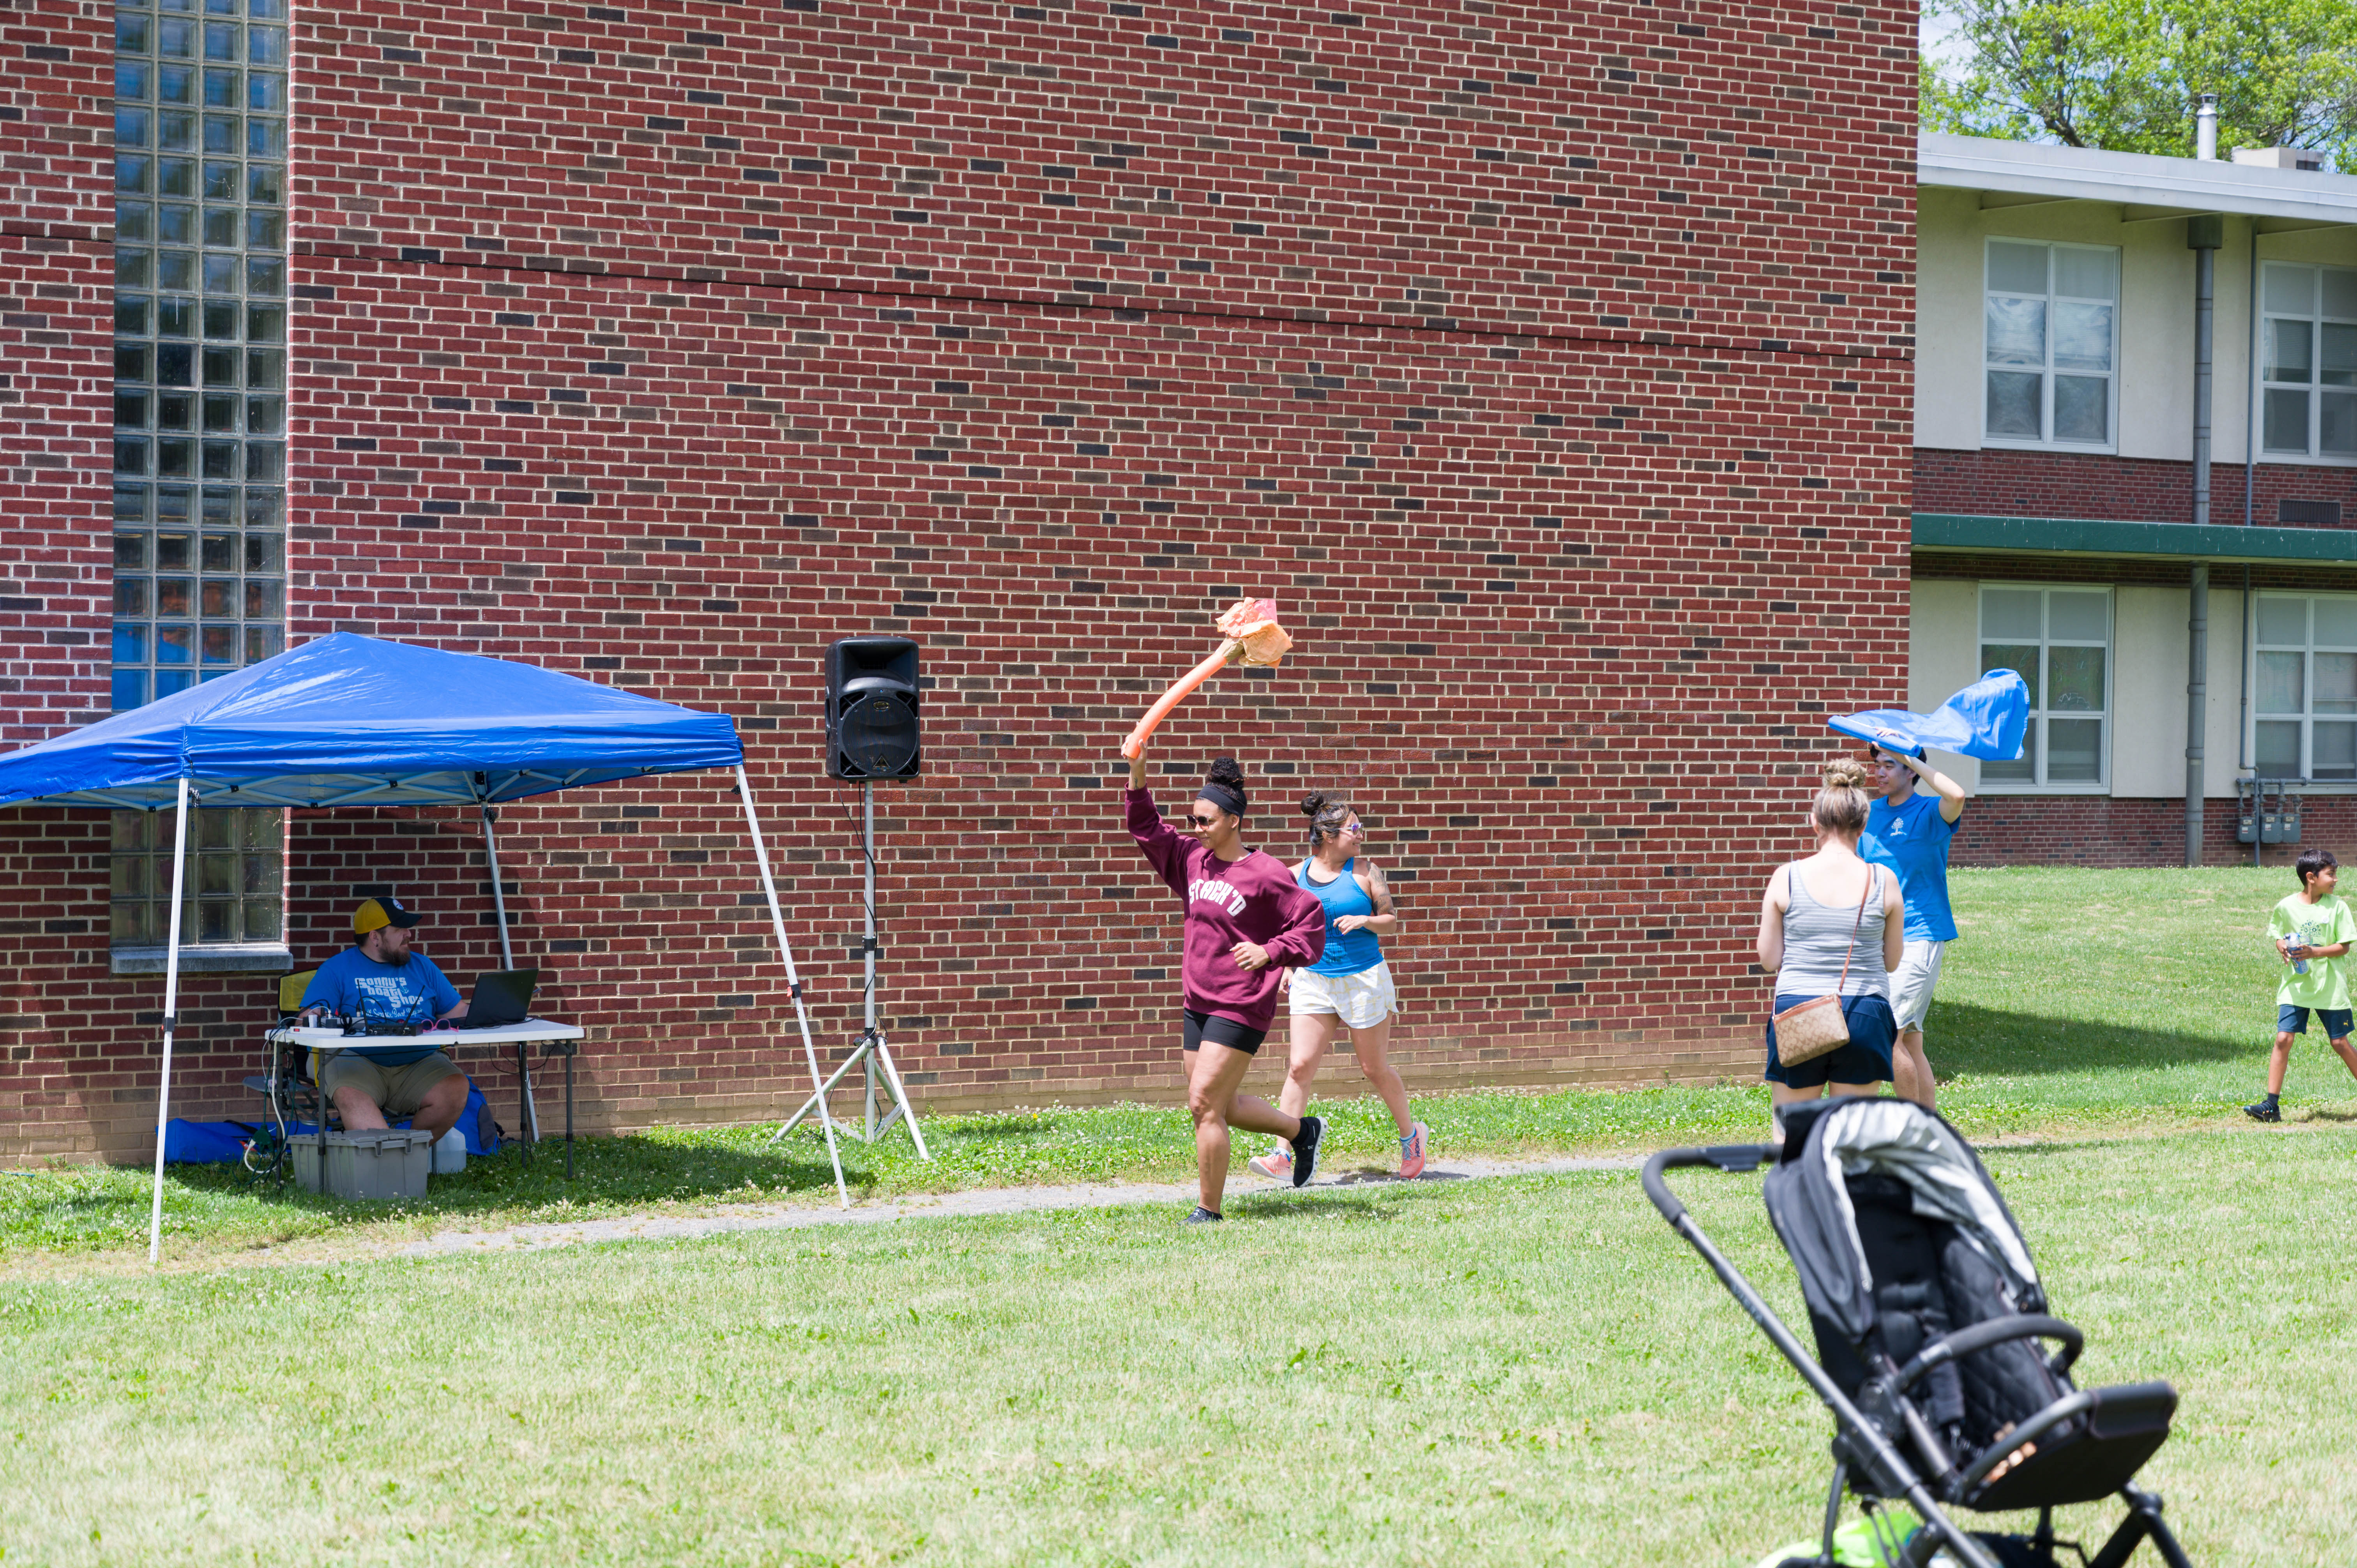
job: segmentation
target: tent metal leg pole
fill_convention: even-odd
[[[487,868],[490,879],[503,971],[515,969],[504,897],[502,874],[498,858],[494,832],[495,811],[487,801],[480,806]],[[518,1049],[518,1069],[521,1089],[521,1132],[525,1145],[525,1162],[528,1166],[531,1144],[539,1139],[536,1109],[529,1076],[527,1054],[520,1044]]]
[[[776,892],[766,846],[759,827],[757,813],[745,768],[739,762],[735,770],[737,789],[756,855],[760,878],[780,957],[788,973],[789,986],[813,1087],[821,1086],[822,1075],[795,966]],[[842,1169],[834,1121],[828,1113],[822,1094],[818,1113],[824,1131],[841,1208],[848,1208],[847,1186]]]
[[[182,910],[190,807],[189,781],[185,778],[178,779],[171,897],[167,919],[167,986],[162,1024],[162,1058],[151,1216],[150,1266],[159,1263],[166,1139],[169,1115],[169,1098],[174,1044]]]

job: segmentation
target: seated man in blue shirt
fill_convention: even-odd
[[[307,1023],[320,1013],[412,1023],[419,1029],[463,1018],[468,1005],[429,958],[410,950],[411,931],[423,918],[389,897],[363,901],[353,916],[355,945],[323,963],[301,997]],[[412,1126],[438,1137],[456,1124],[468,1097],[469,1081],[447,1055],[427,1046],[402,1043],[393,1036],[381,1045],[345,1049],[328,1058],[320,1074],[320,1087],[338,1111],[348,1132],[385,1128],[389,1118],[411,1118]]]

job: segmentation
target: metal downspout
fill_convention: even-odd
[[[2222,240],[2223,217],[2213,214],[2188,219],[2187,242],[2196,254],[2196,350],[2192,439],[2191,522],[2198,529],[2210,524],[2213,372],[2215,259]],[[2190,570],[2190,596],[2184,864],[2190,867],[2201,865],[2204,831],[2208,563],[2195,561]]]

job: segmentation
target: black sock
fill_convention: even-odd
[[[2264,1096],[2264,1102],[2271,1107],[2278,1105],[2279,1100],[2279,1091],[2270,1091]]]

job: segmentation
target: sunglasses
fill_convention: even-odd
[[[1196,828],[1207,830],[1216,824],[1219,819],[1217,815],[1197,815],[1190,812],[1185,820]]]
[[[1339,830],[1341,835],[1355,836],[1364,836],[1365,830],[1362,824],[1354,822]]]

